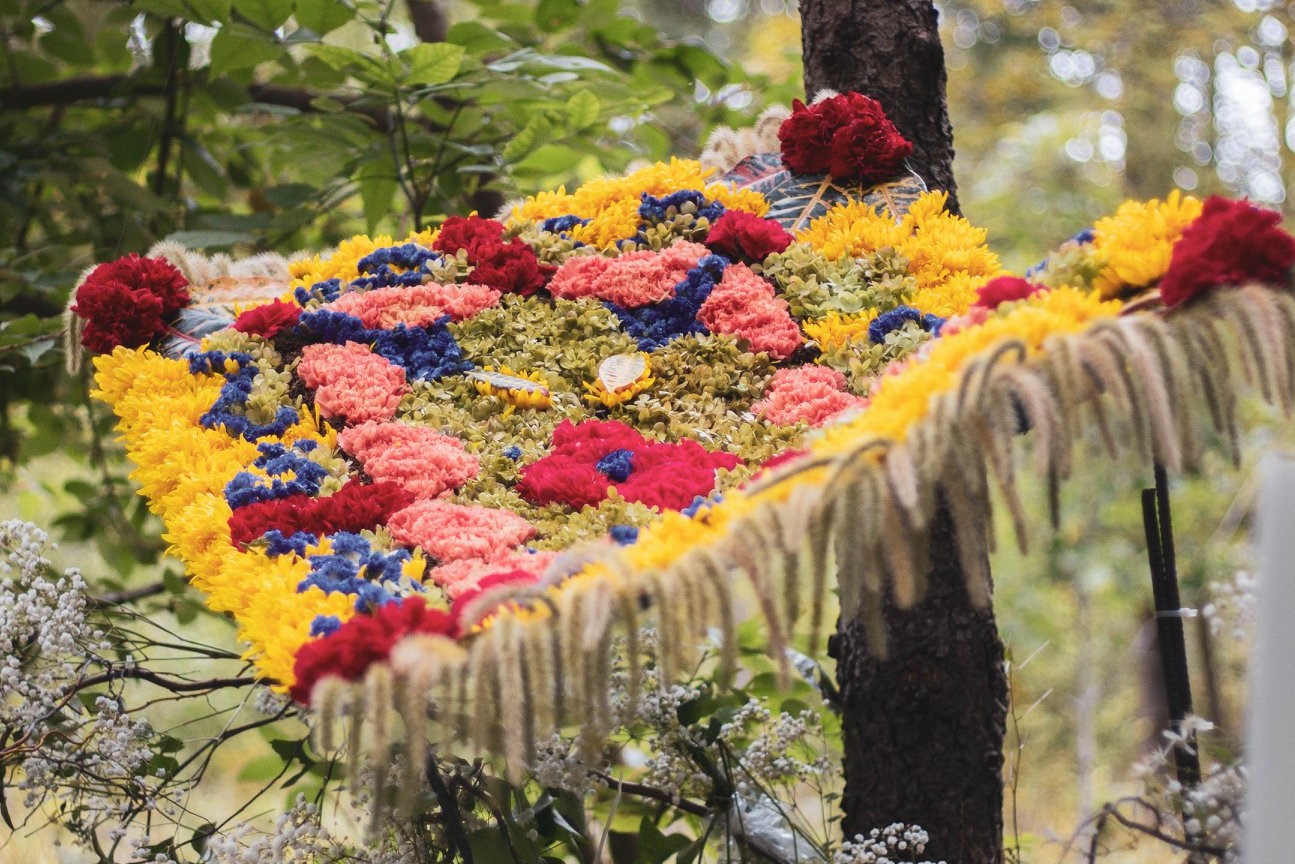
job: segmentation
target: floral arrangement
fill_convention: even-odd
[[[772,201],[740,174],[713,177],[697,163],[677,160],[524,200],[504,221],[468,216],[404,239],[355,237],[328,254],[292,262],[288,294],[243,310],[181,357],[152,349],[185,290],[166,261],[133,258],[94,270],[76,295],[97,370],[97,396],[115,408],[140,488],[211,609],[232,614],[261,673],[302,702],[318,701],[322,681],[365,681],[387,666],[426,685],[455,686],[460,707],[519,731],[523,700],[545,705],[538,682],[561,661],[596,679],[613,622],[634,630],[640,606],[660,614],[662,678],[687,657],[689,638],[714,621],[732,632],[734,571],[752,576],[775,650],[797,623],[800,590],[813,582],[813,630],[821,624],[829,545],[845,534],[864,552],[837,558],[842,607],[849,612],[880,605],[879,566],[904,601],[916,593],[912,559],[895,537],[921,535],[938,485],[958,512],[987,503],[986,461],[1002,479],[1021,418],[1038,432],[1052,471],[1064,467],[1062,411],[1095,394],[1058,365],[1044,388],[1029,364],[1082,350],[1075,337],[1166,343],[1161,331],[1128,333],[1126,303],[1159,286],[1165,306],[1188,307],[1207,289],[1257,278],[1284,285],[1295,259],[1295,241],[1276,227],[1276,217],[1245,203],[1179,198],[1125,205],[1021,279],[1005,275],[980,230],[946,209],[943,193],[925,192],[904,213],[846,200],[809,219],[765,219]],[[800,172],[811,149],[864,178],[890,176],[907,151],[871,99],[849,94],[796,110],[783,126],[784,165]],[[1172,375],[1138,383],[1094,353],[1089,366],[1102,391],[1160,406],[1163,389],[1186,386]],[[1138,431],[1166,462],[1181,456],[1170,403]],[[124,292],[149,295],[137,328],[98,302]],[[592,684],[574,683],[590,706],[581,721],[596,726],[606,714]],[[578,633],[551,647],[552,620],[575,620]],[[529,656],[527,673],[501,658]]]

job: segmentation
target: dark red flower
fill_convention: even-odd
[[[1013,276],[1001,276],[990,280],[977,289],[978,299],[972,306],[993,310],[1003,303],[1023,300],[1040,291],[1048,290],[1044,287],[1022,278]]]
[[[72,311],[85,321],[81,339],[84,346],[98,353],[109,353],[117,346],[137,347],[146,344],[166,331],[169,320],[189,303],[188,282],[178,269],[163,259],[146,258],[131,254],[116,261],[99,265],[88,276],[78,289]]]
[[[309,705],[314,686],[323,677],[334,676],[350,681],[358,681],[372,664],[386,659],[397,642],[408,635],[423,633],[453,636],[454,620],[445,610],[428,607],[423,597],[411,596],[381,607],[373,614],[360,614],[350,619],[332,634],[305,644],[297,651],[294,669],[295,680],[290,689],[291,698],[304,705]]]
[[[452,254],[466,248],[471,259],[477,246],[483,243],[502,243],[505,227],[501,222],[473,215],[468,217],[451,216],[443,224],[437,237],[432,246],[435,250]]]
[[[809,173],[827,170],[836,178],[856,178],[866,183],[876,183],[894,176],[912,150],[912,145],[899,132],[886,115],[880,103],[862,94],[850,91],[807,107],[798,101],[793,103],[793,114],[780,126],[779,135],[784,163],[795,173]]]
[[[316,498],[303,494],[249,504],[234,511],[229,520],[231,540],[235,545],[251,543],[272,529],[279,529],[286,537],[301,530],[321,536],[339,531],[359,532],[385,524],[392,514],[414,503],[414,496],[394,482],[382,481],[366,484],[351,481],[330,496]]]
[[[783,252],[795,239],[775,220],[761,218],[744,211],[726,210],[711,228],[704,244],[714,251],[738,261],[760,262],[770,254]]]
[[[836,129],[826,111],[818,110],[818,106],[807,106],[799,100],[794,100],[792,114],[781,124],[778,134],[784,164],[793,172],[803,174],[824,171],[829,167],[831,141]]]
[[[555,268],[542,268],[533,250],[518,238],[508,243],[496,242],[482,242],[469,252],[469,262],[475,265],[468,277],[471,282],[488,286],[498,290],[528,296],[542,288],[553,275]]]
[[[484,596],[508,585],[519,587],[536,583],[537,577],[534,572],[521,569],[507,569],[484,576],[473,585],[462,592],[454,599],[450,613],[454,622],[456,635],[461,636],[465,634],[483,618],[492,608],[506,601],[509,592],[498,591],[498,602],[491,601],[487,606],[481,606],[476,603]],[[466,618],[470,611],[472,621]]]
[[[297,304],[280,300],[249,309],[240,314],[233,324],[233,330],[270,339],[283,330],[296,325],[302,310]]]
[[[1210,288],[1254,280],[1283,285],[1289,284],[1291,267],[1295,264],[1295,239],[1280,227],[1281,216],[1276,212],[1259,208],[1245,201],[1235,201],[1213,196],[1205,202],[1201,216],[1188,226],[1173,249],[1168,269],[1160,284],[1161,299],[1167,307],[1177,307]]]
[[[517,491],[534,504],[560,503],[570,507],[596,506],[614,487],[621,497],[661,509],[681,510],[691,504],[695,496],[708,494],[714,489],[717,468],[733,469],[742,461],[732,454],[708,451],[695,441],[685,440],[675,443],[648,441],[637,430],[617,421],[588,421],[575,425],[566,419],[553,432],[554,449],[549,455],[522,469]]]

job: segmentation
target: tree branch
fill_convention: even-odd
[[[115,669],[79,680],[71,689],[78,690],[118,680],[129,679],[146,681],[174,693],[193,692],[203,692],[220,689],[249,686],[258,683],[259,679],[254,676],[246,676],[210,679],[205,681],[190,681],[168,678],[152,671],[137,667]]]
[[[429,43],[444,42],[447,37],[449,25],[448,16],[439,0],[407,0],[408,11],[416,33],[420,41]]]

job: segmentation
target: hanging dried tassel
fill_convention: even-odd
[[[716,678],[721,687],[730,684],[736,671],[737,653],[736,624],[727,565],[712,549],[702,549],[695,552],[698,556],[698,573],[714,598],[719,617],[719,625],[721,640],[719,665]]]
[[[638,615],[638,600],[634,593],[622,592],[618,597],[620,608],[620,616],[625,628],[625,652],[627,671],[626,698],[625,712],[627,717],[633,717],[637,715],[642,683],[642,663]]]
[[[1181,471],[1181,455],[1178,445],[1168,386],[1154,350],[1141,325],[1136,319],[1125,318],[1118,321],[1122,336],[1129,347],[1129,357],[1134,369],[1135,377],[1142,383],[1142,394],[1150,422],[1153,459],[1171,472]]]
[[[325,676],[318,681],[312,690],[311,701],[313,712],[311,723],[315,749],[324,755],[333,752],[338,746],[335,736],[337,723],[342,720],[343,702],[350,689],[350,685],[338,676]]]

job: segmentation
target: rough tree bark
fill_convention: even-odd
[[[950,209],[959,212],[952,167],[954,151],[952,131],[945,103],[946,71],[937,25],[937,13],[931,0],[801,0],[803,56],[806,90],[810,97],[822,89],[859,91],[879,100],[897,127],[915,146],[910,162],[930,188],[948,191]]]
[[[997,864],[1002,861],[1003,749],[1007,696],[1003,649],[991,608],[977,609],[971,604],[954,547],[949,511],[941,504],[929,535],[929,590],[923,602],[908,611],[889,605],[886,616],[888,655],[883,661],[870,653],[862,621],[842,621],[829,651],[837,660],[843,711],[845,792],[843,799],[843,829],[848,837],[896,821],[920,824],[932,837],[925,857],[955,864]],[[946,72],[932,0],[801,0],[806,92],[857,90],[879,99],[902,133],[914,143],[913,166],[931,188],[948,191],[950,208],[957,212],[952,137],[945,99]]]

